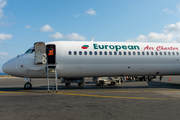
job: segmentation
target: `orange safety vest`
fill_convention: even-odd
[[[54,55],[54,49],[51,50],[50,49],[48,55],[50,56]]]

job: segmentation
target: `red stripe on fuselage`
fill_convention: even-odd
[[[80,47],[83,49],[87,49],[89,47],[82,47],[84,46]]]

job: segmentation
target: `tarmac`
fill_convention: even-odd
[[[162,82],[157,79],[150,81],[128,81],[120,85],[112,86],[97,86],[93,83],[89,84],[85,84],[84,87],[78,87],[76,83],[71,84],[71,87],[66,87],[64,83],[58,82],[58,92],[53,91],[55,88],[53,84],[53,79],[51,82],[51,90],[49,94],[47,91],[47,79],[32,79],[32,90],[23,90],[24,82],[22,78],[10,77],[5,78],[1,77],[0,80],[0,120],[7,120],[11,119],[18,120],[42,120],[40,119],[47,120],[51,119],[58,120],[74,120],[78,119],[95,120],[120,120],[118,119],[127,120],[137,120],[141,119],[152,120],[157,120],[161,119],[166,120],[176,120],[180,118],[180,76],[167,76],[168,77],[163,77]],[[169,77],[172,79],[169,82]]]

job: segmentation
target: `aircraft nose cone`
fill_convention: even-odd
[[[2,67],[3,72],[7,74],[9,74],[9,65],[7,61]]]

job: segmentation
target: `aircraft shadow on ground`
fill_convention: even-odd
[[[109,90],[117,89],[115,90],[120,89],[118,90],[127,89],[132,89],[145,88],[143,89],[150,88],[167,88],[176,89],[180,89],[180,84],[176,83],[169,83],[157,81],[148,81],[147,84],[149,85],[145,86],[137,86],[139,85],[133,86],[132,84],[128,86],[128,85],[129,84],[125,85],[127,83],[121,83],[124,85],[112,86],[108,86],[106,85],[102,86],[98,86],[91,84],[90,85],[86,84],[85,85],[84,87],[79,87],[74,85],[69,87],[67,87],[64,85],[63,84],[59,85],[58,84],[58,89],[61,90],[86,90],[84,89],[88,90],[88,89],[92,90],[95,89],[93,90],[104,89],[111,89]],[[4,88],[0,88],[0,91],[22,91],[23,89],[23,87],[2,87]],[[34,87],[30,90],[47,90],[47,86],[39,86],[38,87]],[[53,87],[55,91],[55,86],[50,86],[50,88],[51,92],[53,89]]]

